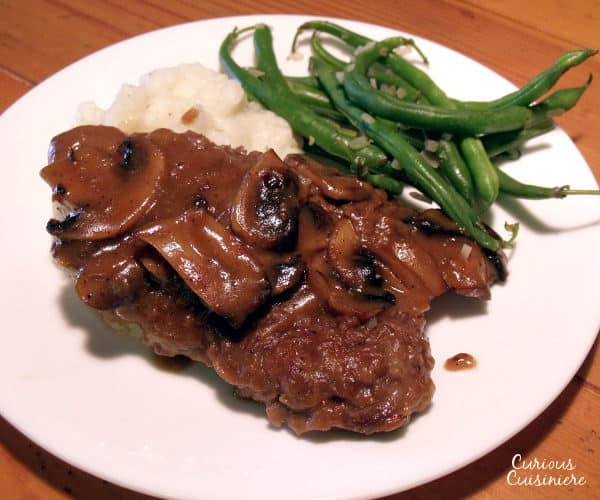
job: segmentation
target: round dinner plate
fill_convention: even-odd
[[[197,61],[217,70],[219,44],[231,29],[261,22],[271,25],[279,61],[286,74],[304,74],[309,50],[303,44],[304,60],[287,60],[294,31],[308,17],[263,15],[205,20],[164,29],[121,42],[82,59],[43,82],[9,108],[0,119],[0,141],[3,158],[0,208],[2,283],[0,303],[4,357],[0,367],[0,412],[13,426],[58,457],[86,471],[126,487],[159,496],[182,498],[285,499],[376,497],[407,489],[454,471],[499,446],[542,412],[570,381],[590,348],[600,327],[597,287],[600,276],[600,197],[528,202],[503,200],[493,211],[490,222],[501,231],[505,222],[522,221],[518,242],[510,257],[508,282],[493,287],[490,303],[450,295],[434,302],[426,330],[436,362],[432,375],[437,387],[431,408],[400,431],[368,437],[338,431],[295,436],[290,430],[270,427],[262,405],[233,398],[231,387],[199,363],[180,371],[162,370],[146,347],[129,338],[113,334],[94,313],[78,301],[71,283],[53,263],[49,253],[51,240],[43,228],[50,214],[50,191],[37,173],[45,165],[48,143],[54,135],[71,127],[78,103],[89,99],[108,107],[122,83],[137,83],[140,76],[156,68]],[[556,130],[532,142],[524,156],[504,167],[527,182],[592,188],[597,185],[585,161],[564,132]],[[493,98],[515,89],[509,82],[473,60],[440,45],[415,37],[430,59],[429,73],[451,96],[471,100]],[[444,360],[460,352],[470,353],[479,361],[476,369],[459,372],[445,371]],[[376,39],[398,33],[375,25],[337,20],[350,28]],[[252,64],[252,43],[246,40],[235,50],[236,60]]]

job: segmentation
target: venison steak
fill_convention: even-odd
[[[127,136],[116,128],[82,125],[52,139],[48,164],[40,174],[51,187],[58,215],[47,223],[47,230],[54,236],[53,257],[74,275],[78,297],[115,326],[133,325],[156,354],[170,356],[182,355],[209,365],[242,396],[264,402],[270,421],[277,426],[285,423],[296,432],[341,428],[366,434],[397,429],[407,423],[412,413],[427,409],[435,388],[430,376],[434,363],[424,331],[424,315],[434,298],[450,291],[487,300],[491,283],[506,276],[502,256],[483,250],[438,210],[415,211],[362,181],[301,155],[291,155],[282,161],[271,151],[259,153],[215,145],[203,136],[191,132],[177,134],[165,129]]]

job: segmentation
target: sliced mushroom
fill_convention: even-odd
[[[293,169],[304,183],[316,186],[323,194],[327,198],[338,201],[363,201],[375,196],[381,196],[372,186],[367,183],[360,180],[354,176],[345,175],[339,170],[333,167],[327,167],[303,155],[290,154],[286,157],[285,163]]]
[[[135,245],[131,239],[126,239],[113,245],[108,246],[91,256],[77,277],[75,289],[82,301],[93,308],[101,310],[112,309],[135,298],[146,286],[143,269],[134,257]]]
[[[343,284],[356,294],[366,297],[383,299],[387,297],[386,302],[394,302],[395,298],[389,291],[385,282],[379,272],[381,265],[376,257],[363,243],[355,230],[352,222],[347,217],[338,221],[331,235],[327,249],[327,260]]]
[[[423,233],[429,236],[460,237],[465,235],[464,229],[460,228],[455,222],[445,216],[440,210],[434,209],[430,209],[420,213],[416,213],[402,219],[404,223],[409,224]]]
[[[173,270],[165,260],[153,247],[147,246],[139,252],[137,259],[144,268],[150,275],[152,280],[164,287],[167,285],[174,274]]]
[[[310,202],[302,207],[299,217],[299,232],[297,248],[301,254],[306,255],[323,250],[327,247],[329,237],[334,226],[334,220],[323,207],[315,203]]]
[[[233,205],[231,215],[231,226],[234,233],[247,243],[262,249],[275,249],[282,250],[294,248],[297,235],[297,220],[299,207],[298,196],[298,184],[295,176],[281,161],[273,151],[269,151],[263,154],[255,166],[246,173]]]
[[[447,287],[454,290],[459,294],[486,300],[491,296],[489,286],[496,278],[502,280],[505,275],[504,256],[501,251],[497,253],[484,250],[464,234],[463,230],[450,220],[439,210],[428,210],[407,221],[413,231],[413,239],[427,251],[436,264],[439,272]]]
[[[83,151],[78,148],[84,144],[88,147],[101,149],[105,147],[107,143],[114,144],[119,144],[124,138],[124,133],[117,128],[100,126],[84,125],[66,131],[54,137],[51,141],[48,152],[48,163],[58,162],[63,160],[76,161]]]
[[[314,256],[308,263],[308,282],[311,289],[324,304],[335,313],[354,316],[364,321],[379,314],[387,307],[395,303],[395,295],[381,289],[374,293],[360,289],[346,287],[340,279],[338,274],[327,264],[325,251]]]
[[[354,229],[352,222],[347,218],[343,218],[337,222],[329,240],[327,251],[327,255],[329,262],[345,283],[349,286],[356,288],[361,288],[367,285],[377,285],[380,281],[375,268],[375,258],[366,248],[362,243],[358,235]]]
[[[387,215],[374,216],[370,224],[363,228],[362,238],[367,242],[368,247],[384,265],[388,267],[409,289],[424,288],[434,297],[443,294],[448,288],[442,276],[435,260],[419,241],[414,237],[413,228]]]
[[[153,246],[167,261],[190,288],[210,310],[223,317],[235,328],[240,327],[249,314],[263,304],[269,295],[269,283],[262,267],[250,248],[241,242],[203,209],[187,211],[178,217],[162,220],[136,233],[139,238]]]
[[[79,127],[67,133],[66,139],[59,136],[53,141],[57,145],[50,155],[55,161],[41,170],[41,177],[53,188],[53,200],[59,204],[59,212],[64,216],[63,220],[50,219],[46,229],[53,235],[64,239],[91,240],[111,238],[122,234],[134,225],[152,205],[157,184],[164,169],[164,157],[158,148],[144,136],[126,136],[116,129],[109,127]],[[67,138],[72,145],[66,150]]]
[[[425,287],[416,287],[412,284],[407,284],[397,277],[389,268],[384,265],[380,265],[377,270],[386,285],[386,289],[393,294],[396,300],[395,303],[396,310],[407,313],[411,315],[419,315],[430,309],[431,302],[433,297],[430,291]]]
[[[275,296],[283,293],[295,287],[300,281],[304,275],[305,265],[297,256],[291,256],[272,263],[267,268],[267,274],[271,287],[271,294]]]

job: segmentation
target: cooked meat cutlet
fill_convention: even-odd
[[[268,417],[276,425],[287,423],[295,432],[341,428],[367,434],[395,429],[407,423],[412,413],[427,409],[435,389],[430,374],[434,364],[424,332],[424,316],[433,298],[452,290],[468,296],[489,299],[489,285],[505,276],[501,256],[483,250],[437,209],[420,213],[393,200],[365,182],[301,155],[289,155],[283,162],[272,152],[258,153],[214,145],[203,136],[190,132],[177,134],[165,129],[127,136],[116,128],[88,125],[65,132],[52,140],[48,164],[40,174],[52,188],[60,219],[50,219],[46,229],[54,236],[53,257],[74,274],[78,296],[115,326],[134,325],[157,354],[168,356],[183,355],[213,367],[240,395],[266,403]]]

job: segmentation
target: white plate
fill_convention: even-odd
[[[493,287],[493,299],[488,305],[466,299],[444,298],[434,304],[427,329],[437,364],[433,374],[437,389],[431,409],[402,431],[373,438],[336,432],[296,438],[291,432],[270,427],[261,405],[235,400],[229,387],[201,365],[177,374],[158,369],[145,347],[110,332],[78,299],[49,256],[50,239],[43,229],[50,212],[50,191],[38,176],[51,136],[71,126],[77,103],[91,99],[108,106],[122,82],[136,83],[139,76],[155,68],[196,61],[218,68],[218,44],[231,29],[265,21],[272,26],[279,57],[286,73],[302,73],[307,61],[286,61],[294,29],[307,18],[295,16],[259,16],[208,20],[161,30],[114,45],[73,64],[39,85],[4,113],[0,122],[2,160],[0,209],[2,280],[0,304],[4,356],[0,368],[0,409],[5,418],[30,438],[69,463],[121,485],[160,496],[196,498],[302,499],[375,497],[406,489],[449,473],[492,450],[535,418],[565,387],[588,352],[600,325],[596,290],[600,276],[600,199],[596,197],[513,204],[509,208],[531,222],[522,226],[517,249],[512,256],[508,284]],[[579,152],[563,132],[556,131],[535,142],[535,149],[509,168],[525,178],[551,185],[567,183],[583,187],[595,187],[594,179]],[[454,97],[490,99],[514,88],[507,81],[472,60],[439,45],[419,39],[431,62],[431,73]],[[480,362],[476,371],[445,372],[444,360],[459,352],[471,352]],[[392,30],[346,21],[346,26],[376,38],[393,35]],[[494,222],[497,229],[515,216],[495,209]],[[250,64],[251,42],[236,51],[237,58]]]

